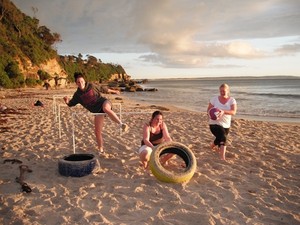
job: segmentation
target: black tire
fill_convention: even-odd
[[[159,180],[164,182],[173,183],[181,183],[189,181],[191,179],[195,172],[197,165],[196,159],[192,151],[186,146],[180,143],[176,142],[166,142],[157,146],[153,151],[151,155],[149,165],[152,172],[155,177]],[[182,158],[185,163],[185,168],[183,172],[176,172],[168,170],[162,166],[160,162],[160,157],[164,154],[168,153],[175,154]]]
[[[64,157],[58,161],[58,169],[60,174],[64,176],[79,177],[85,176],[91,173],[95,167],[96,163],[95,155],[91,154],[73,154]]]

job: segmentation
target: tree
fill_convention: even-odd
[[[50,79],[51,78],[50,74],[45,71],[41,70],[37,70],[39,71],[37,72],[39,76],[40,80],[44,81]]]
[[[94,66],[98,64],[98,59],[95,57],[91,55],[88,56],[88,61],[87,62],[89,66]]]
[[[56,33],[52,34],[50,30],[50,28],[49,30],[46,26],[42,26],[38,28],[38,34],[41,39],[47,44],[51,46],[52,45],[57,42],[60,42],[61,41],[60,34]]]

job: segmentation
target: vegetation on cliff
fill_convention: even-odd
[[[46,26],[39,26],[39,19],[30,17],[23,13],[9,0],[0,0],[0,82],[0,86],[7,88],[12,88],[37,85],[60,76],[60,74],[52,74],[51,71],[44,71],[39,67],[52,59],[56,59],[60,66],[67,76],[66,79],[73,82],[73,73],[76,71],[84,72],[90,81],[109,80],[113,74],[118,74],[122,75],[126,74],[125,70],[120,65],[108,64],[104,63],[99,59],[89,55],[85,61],[80,53],[78,56],[59,56],[53,46],[54,44],[61,41],[60,34],[51,32]],[[34,67],[36,72],[28,72],[29,67]],[[32,8],[33,12],[38,9]]]
[[[126,73],[122,66],[118,65],[110,64],[103,63],[101,60],[96,58],[96,57],[90,55],[86,58],[88,59],[83,59],[83,57],[80,53],[77,57],[72,55],[64,56],[60,56],[59,60],[58,60],[60,64],[68,74],[68,80],[73,81],[74,81],[73,75],[75,71],[80,71],[84,73],[89,81],[108,81],[111,77],[112,74],[118,74],[122,75],[126,74]]]

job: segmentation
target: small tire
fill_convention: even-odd
[[[72,154],[67,156],[66,156],[59,160],[58,163],[58,169],[60,174],[64,176],[79,177],[85,176],[91,173],[95,167],[96,163],[95,155],[91,154]]]
[[[155,177],[159,180],[164,182],[173,183],[181,183],[189,181],[195,173],[197,165],[196,159],[192,151],[186,146],[178,142],[166,142],[157,146],[153,151],[151,155],[149,165],[152,172]],[[160,161],[160,157],[164,154],[168,153],[176,154],[184,160],[186,167],[183,172],[176,172],[168,170],[161,165]]]

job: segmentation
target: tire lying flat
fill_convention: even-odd
[[[73,154],[64,157],[58,161],[58,169],[60,174],[64,176],[79,177],[85,176],[91,173],[95,167],[96,163],[95,155],[91,154]]]
[[[195,173],[197,165],[196,159],[192,151],[186,146],[178,142],[166,142],[157,146],[153,151],[151,155],[149,165],[152,172],[155,177],[159,180],[164,182],[173,183],[181,183],[189,181]],[[180,157],[185,163],[185,169],[181,172],[176,172],[166,169],[160,162],[160,157],[166,153],[171,153],[176,155]]]

